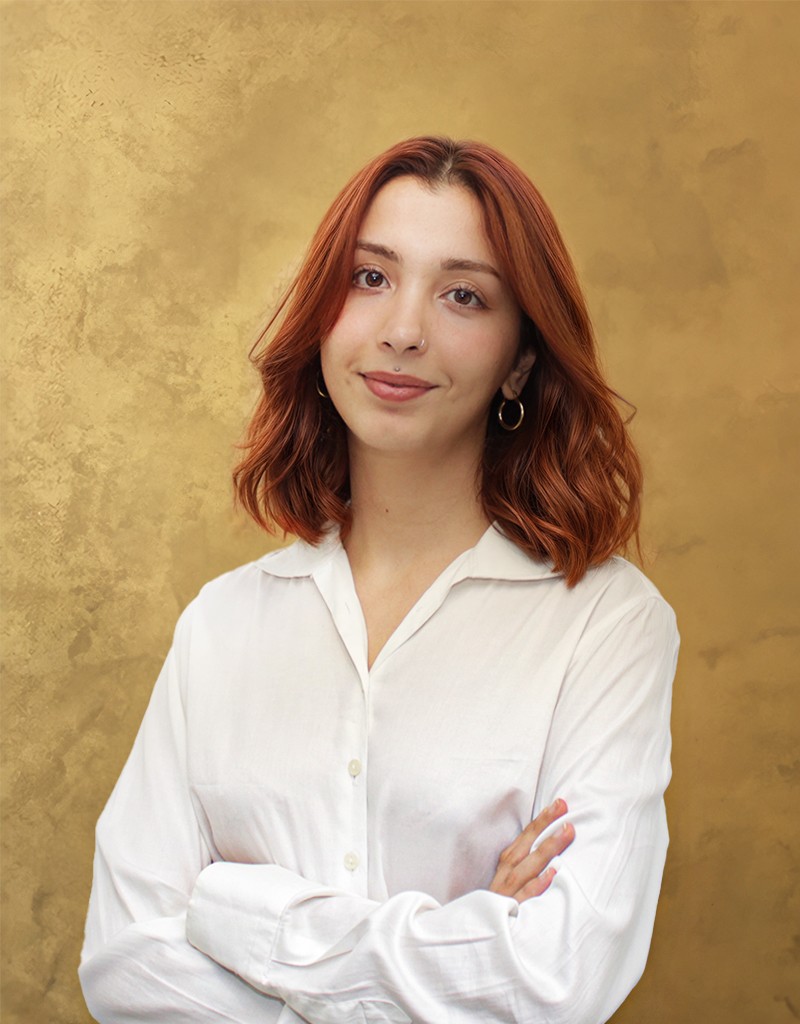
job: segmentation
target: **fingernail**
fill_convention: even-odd
[[[565,834],[569,833],[571,830],[571,826],[568,822],[562,826],[561,832]]]
[[[561,809],[563,802],[560,798],[557,798],[551,806],[551,811],[556,812]]]

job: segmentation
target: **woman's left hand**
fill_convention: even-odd
[[[535,850],[531,850],[532,845],[547,827],[566,813],[568,808],[564,799],[558,799],[540,813],[500,855],[496,872],[488,891],[513,897],[520,903],[540,895],[548,888],[556,874],[555,868],[549,867],[550,861],[565,850],[574,841],[575,831],[573,826],[567,823],[542,842]]]

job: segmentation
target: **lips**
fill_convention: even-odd
[[[367,372],[362,375],[365,379],[374,380],[400,387],[410,387],[430,389],[436,386],[425,380],[413,376],[394,373],[374,372]]]
[[[368,389],[377,397],[387,401],[396,402],[402,402],[421,397],[437,386],[428,381],[409,375],[371,371],[361,375],[365,382]]]

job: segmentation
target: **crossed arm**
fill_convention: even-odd
[[[422,892],[400,892],[381,903],[314,883],[276,865],[211,863],[210,844],[198,822],[185,775],[186,746],[177,654],[170,654],[130,759],[99,824],[94,883],[81,974],[87,1004],[98,1021],[119,1024],[160,1021],[181,1024],[224,1021],[248,1024],[305,1020],[315,1024],[349,1024],[353,1021],[471,1024],[475,1021],[532,1024],[599,1024],[614,1011],[641,974],[648,947],[666,845],[662,795],[668,778],[668,710],[676,644],[672,619],[657,602],[647,602],[619,625],[634,638],[627,661],[604,678],[597,657],[577,666],[556,713],[540,779],[543,792],[568,798],[571,822],[566,832],[558,832],[566,804],[551,805],[503,852],[491,885],[443,905]],[[577,837],[553,878],[550,861]],[[148,822],[137,823],[135,808],[155,808]],[[603,703],[603,729],[592,711]],[[573,732],[568,746],[559,741],[565,731]]]
[[[212,868],[203,870],[203,886],[197,884],[189,914],[195,912],[187,927],[184,886],[179,879],[152,878],[150,893],[152,907],[136,907],[132,894],[139,891],[139,879],[126,878],[126,864],[118,856],[113,876],[103,840],[105,822],[101,820],[86,947],[80,973],[88,1007],[97,1021],[121,1024],[168,1021],[172,1024],[198,1024],[215,1021],[245,1024],[273,1021],[352,1020],[346,999],[332,999],[328,1009],[336,1009],[333,1017],[324,1016],[325,1009],[302,1019],[267,990],[253,987],[232,973],[238,965],[229,965],[230,971],[214,959],[214,937],[220,937],[219,907],[215,907],[204,928],[203,902],[213,890]],[[532,850],[533,843],[568,810],[560,799],[542,811],[502,853],[489,891],[522,902],[544,893],[556,875],[549,862],[571,843],[575,834],[571,824],[552,833]],[[409,1019],[388,1003],[383,1010],[377,1006],[366,1019],[392,1021]],[[109,911],[120,913],[118,933],[105,941],[97,930],[114,928]],[[249,866],[260,872],[282,870],[244,865],[219,865],[246,871]],[[223,878],[221,900],[230,908],[231,895]],[[259,879],[242,876],[244,882],[258,886]],[[203,857],[203,842],[197,841],[197,853]],[[126,923],[128,914],[142,919]],[[137,883],[126,892],[126,881]],[[230,934],[236,934],[235,920]]]

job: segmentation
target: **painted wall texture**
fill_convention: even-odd
[[[4,649],[3,1020],[10,1024],[86,1024],[75,972],[90,881],[94,823],[127,754],[178,614],[204,581],[274,545],[232,511],[229,473],[256,386],[245,356],[259,323],[291,275],[322,212],[346,178],[370,156],[402,137],[429,131],[485,139],[514,157],[536,181],[556,213],[583,277],[612,382],[640,408],[634,425],[648,473],[644,538],[648,572],[677,610],[684,642],[674,706],[674,779],[668,795],[672,842],[649,968],[614,1024],[779,1024],[800,1018],[798,664],[796,479],[788,455],[798,433],[797,316],[797,95],[800,5],[777,3],[550,3],[32,2],[2,5],[5,307]]]

